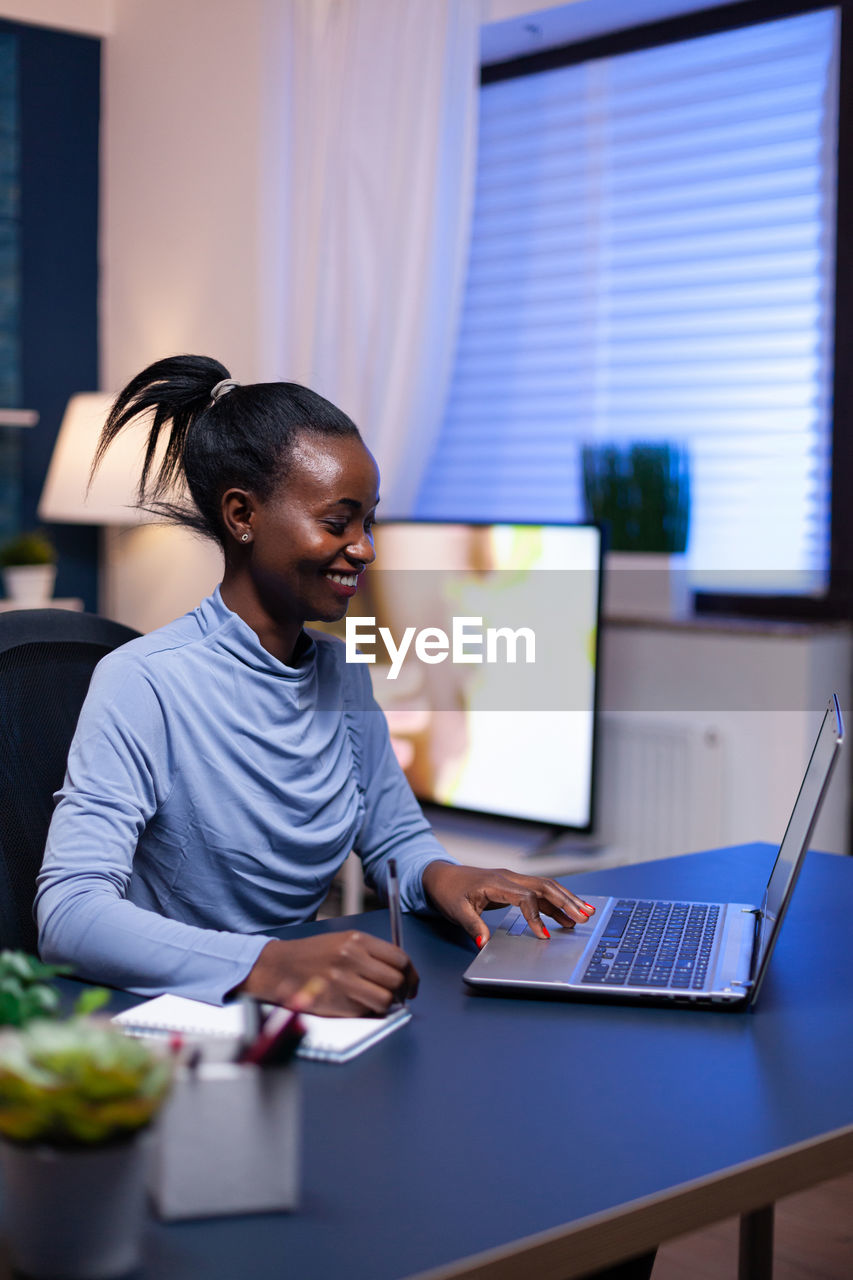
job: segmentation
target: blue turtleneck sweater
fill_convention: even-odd
[[[388,855],[397,857],[404,908],[426,908],[420,874],[432,859],[452,860],[434,838],[393,755],[384,716],[374,700],[365,666],[345,664],[343,644],[329,636],[303,634],[290,667],[267,652],[252,629],[223,603],[218,588],[196,610],[108,655],[97,667],[80,717],[51,825],[36,900],[42,958],[71,964],[78,974],[147,996],[168,991],[218,1003],[245,978],[276,925],[311,920],[350,849],[360,854],[368,881],[384,893]]]

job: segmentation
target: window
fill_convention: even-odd
[[[840,15],[834,7],[527,74],[495,79],[481,89],[481,134],[469,272],[454,374],[443,428],[421,489],[417,514],[436,518],[542,520],[582,518],[580,448],[595,440],[668,440],[688,443],[692,474],[690,561],[695,586],[731,590],[821,593],[829,578]]]

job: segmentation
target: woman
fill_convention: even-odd
[[[540,910],[568,928],[592,910],[553,880],[458,866],[436,842],[392,754],[384,717],[373,699],[365,666],[344,663],[344,646],[329,636],[306,634],[305,621],[341,619],[374,552],[371,530],[379,497],[377,466],[348,417],[308,389],[286,382],[241,386],[213,359],[185,356],[161,360],[140,373],[117,398],[99,441],[93,473],[117,434],[142,413],[152,417],[138,493],[140,504],[219,541],[225,562],[222,583],[195,611],[107,656],[97,668],[78,725],[48,839],[36,901],[43,958],[71,963],[79,974],[145,995],[169,991],[218,1003],[239,991],[286,1006],[313,976],[324,980],[314,1010],[333,1016],[384,1012],[398,993],[414,994],[418,977],[403,950],[356,931],[281,941],[264,931],[313,918],[335,874],[352,847],[360,854],[368,881],[384,894],[388,857],[397,858],[404,909],[437,908],[483,945],[489,931],[480,914],[488,905],[519,904],[537,937],[548,938]],[[176,502],[173,491],[179,484],[190,496]]]

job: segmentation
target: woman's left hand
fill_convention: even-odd
[[[486,870],[434,860],[425,868],[422,878],[423,887],[428,898],[448,918],[460,924],[481,948],[489,938],[489,929],[480,913],[488,908],[504,905],[519,905],[533,933],[546,940],[550,935],[541,918],[542,911],[563,927],[573,927],[576,922],[586,923],[595,909],[552,879],[524,875],[501,869]]]

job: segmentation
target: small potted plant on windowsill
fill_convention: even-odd
[[[686,447],[666,442],[633,443],[622,444],[604,443],[584,446],[581,453],[586,516],[605,526],[607,551],[605,571],[603,610],[606,616],[661,618],[687,613],[688,595],[684,561],[689,535],[690,495],[689,461]]]
[[[21,606],[40,607],[52,598],[56,575],[56,551],[49,538],[43,532],[32,531],[22,533],[4,543],[0,548],[0,564],[6,596]]]
[[[88,1015],[108,994],[94,989],[84,994],[73,1016],[63,1021],[50,1016],[58,1002],[42,980],[57,972],[19,953],[0,953],[0,1010],[10,1025],[0,1031],[0,1159],[4,1180],[5,1225],[13,1266],[29,1276],[64,1280],[100,1280],[121,1275],[137,1266],[145,1205],[147,1156],[146,1131],[169,1089],[172,1063],[148,1044],[128,1037],[107,1021]]]

